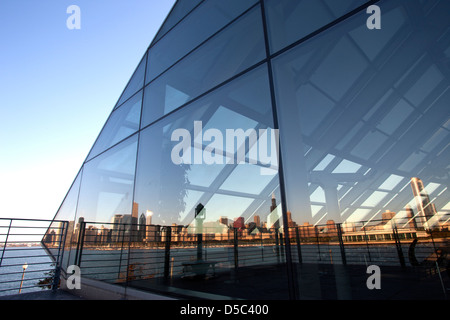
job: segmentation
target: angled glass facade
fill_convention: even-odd
[[[272,0],[178,1],[137,67],[80,170],[54,219],[69,221],[64,268],[74,263],[81,267],[82,276],[169,295],[210,299],[327,299],[420,298],[424,289],[434,297],[442,293],[438,280],[421,278],[428,262],[435,261],[448,271],[448,232],[450,213],[449,191],[450,143],[450,2],[444,1],[397,0],[391,1]],[[382,267],[383,290],[371,290],[366,283],[368,264]],[[371,4],[380,7],[381,29],[370,29],[367,23],[373,13],[365,11]],[[51,250],[51,240],[45,244]]]

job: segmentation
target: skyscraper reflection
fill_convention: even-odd
[[[422,180],[414,176],[411,180],[411,186],[417,208],[418,212],[418,216],[420,217],[421,221],[426,229],[428,229],[432,226],[429,223],[431,219],[436,215],[436,209],[434,204],[430,202],[430,198],[426,191]]]

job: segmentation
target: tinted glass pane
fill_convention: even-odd
[[[126,87],[115,108],[117,108],[121,105],[134,94],[143,87],[144,83],[145,72],[146,60],[147,60],[146,55],[145,55],[136,69],[135,73],[134,73]]]
[[[82,170],[80,170],[72,185],[62,203],[54,219],[61,221],[68,221],[68,224],[64,225],[60,222],[53,222],[50,226],[43,238],[47,248],[55,257],[59,254],[58,250],[63,239],[60,235],[63,235],[63,228],[67,228],[67,233],[65,247],[66,252],[63,257],[64,259],[62,266],[65,270],[69,264],[73,264],[74,257],[71,255],[72,249],[76,248],[76,244],[77,240],[76,237],[72,238],[74,234],[74,224],[77,206]]]
[[[265,0],[266,13],[267,19],[271,52],[275,52],[303,37],[315,31],[366,2],[365,0],[346,0],[342,1],[328,0]]]
[[[226,154],[222,157],[216,156],[221,163],[216,163],[209,165],[197,164],[193,162],[204,162],[203,157],[197,158],[199,148],[190,149],[191,158],[189,158],[191,164],[182,170],[181,166],[173,165],[171,150],[178,142],[170,140],[175,129],[184,129],[193,134],[194,126],[194,121],[199,121],[203,132],[208,132],[209,129],[217,129],[225,139],[227,129],[238,129],[242,127],[243,131],[261,126],[264,121],[266,128],[272,124],[270,103],[266,67],[257,70],[214,92],[194,103],[186,107],[186,111],[176,113],[161,124],[150,128],[142,133],[139,160],[137,183],[140,187],[136,191],[136,202],[140,199],[145,208],[154,212],[153,221],[157,224],[170,221],[180,223],[180,218],[169,219],[169,214],[160,213],[154,208],[155,204],[148,203],[153,196],[157,200],[162,196],[170,196],[168,192],[158,191],[151,192],[141,187],[149,184],[140,182],[150,180],[156,174],[160,183],[152,182],[155,188],[159,188],[161,184],[169,178],[168,174],[173,173],[175,176],[177,171],[185,172],[186,178],[189,182],[197,187],[210,187],[216,178],[226,166]],[[158,165],[149,165],[156,160],[155,155],[163,150],[162,154],[165,158],[160,160]],[[160,204],[162,210],[173,211],[170,204],[164,205]],[[227,181],[224,185],[225,189],[233,189],[231,182]],[[237,148],[242,146],[241,140],[239,146],[235,146],[230,157],[236,152]],[[242,166],[252,171],[251,164]],[[198,147],[205,147],[209,144],[205,142]],[[254,189],[258,190],[262,187],[255,184]],[[221,154],[225,152],[225,146],[220,149]],[[172,183],[175,187],[180,188],[179,184]],[[160,166],[169,166],[162,170]],[[243,187],[235,184],[234,188]],[[254,190],[253,194],[260,193]],[[150,177],[144,177],[151,173]],[[246,192],[252,191],[248,188]],[[210,130],[209,133],[215,133]]]
[[[267,67],[265,65],[244,75],[143,130],[140,137],[135,199],[140,214],[144,214],[142,220],[147,222],[147,245],[154,245],[156,240],[167,235],[167,228],[162,226],[171,226],[172,241],[177,241],[173,248],[172,286],[181,291],[185,285],[183,278],[183,263],[188,263],[200,255],[205,259],[216,261],[216,272],[221,275],[216,286],[204,287],[204,280],[199,280],[199,286],[188,288],[195,295],[200,293],[239,297],[250,297],[248,290],[259,290],[250,276],[254,267],[263,263],[276,264],[277,259],[283,259],[272,246],[282,230],[281,212],[276,147],[269,142],[274,135],[270,99]],[[144,277],[151,274],[154,278],[145,282],[147,287],[160,286],[164,277],[162,265],[152,264],[140,274]],[[246,249],[237,256],[227,246],[235,239],[232,226],[240,230],[235,241],[245,241]],[[229,284],[226,280],[232,275],[238,259],[240,266],[247,266],[242,271],[240,283]],[[280,288],[286,286],[285,270],[273,272]],[[279,292],[265,293],[266,298],[288,297],[284,289]],[[135,249],[131,260],[138,262],[145,252]],[[262,239],[272,244],[269,251],[259,248]],[[199,249],[198,234],[202,234],[202,248]],[[205,209],[197,216],[199,204]],[[142,286],[144,282],[136,282],[136,286]],[[159,255],[160,260],[164,253],[161,251]],[[193,246],[184,248],[188,243]]]
[[[265,55],[263,33],[260,8],[256,7],[206,43],[186,57],[157,79],[146,87],[144,97],[143,122],[144,126],[177,108],[194,98],[263,59]]]
[[[134,133],[139,129],[142,98],[142,91],[141,91],[130,99],[123,105],[119,108],[113,111],[101,132],[88,157],[90,159],[100,153]]]
[[[132,199],[137,147],[137,134],[128,139],[89,162],[85,163],[84,167],[77,213],[77,220],[82,218],[86,221],[93,222],[97,221],[108,222],[112,221],[115,215],[131,216]]]
[[[274,72],[290,236],[300,298],[330,299],[360,299],[364,286],[355,283],[355,268],[365,269],[368,263],[399,268],[415,265],[413,245],[396,249],[395,243],[411,244],[414,237],[424,244],[429,238],[430,230],[445,230],[449,217],[448,176],[450,143],[450,99],[448,63],[450,43],[448,14],[450,5],[448,1],[427,2],[415,1],[379,1],[382,12],[382,29],[374,31],[367,28],[365,10],[274,59]],[[403,278],[402,272],[396,271],[390,280],[383,280],[390,296],[400,296],[402,284],[412,280]],[[331,277],[322,275],[324,264],[333,265]],[[338,241],[339,227],[342,232],[341,237],[345,252],[339,251]],[[332,287],[323,287],[324,281]],[[401,294],[411,295],[409,290]]]
[[[128,251],[124,244],[130,242],[130,235],[137,222],[137,215],[136,206],[132,203],[138,136],[135,135],[95,158],[85,163],[83,172],[76,218],[73,222],[74,226],[72,237],[77,244],[82,244],[82,258],[78,247],[73,246],[70,255],[70,263],[82,264],[82,272],[84,277],[116,283],[126,280],[128,267],[126,263],[128,259]]]
[[[73,183],[56,214],[55,219],[60,220],[74,221],[75,217],[78,199],[79,190],[82,170],[80,172],[75,179]]]
[[[146,81],[147,83],[181,58],[209,37],[218,31],[257,1],[253,0],[231,0],[226,2],[219,0],[211,0],[203,3],[181,22],[162,39],[152,47],[149,53],[149,62],[147,69]]]
[[[448,34],[449,20],[441,13],[449,10],[449,2],[442,1],[430,10],[424,10],[421,4],[404,1],[394,3],[387,1],[381,3],[383,11],[383,26],[379,33],[374,33],[366,27],[367,13],[363,12],[306,43],[294,48],[274,60],[274,68],[277,102],[279,111],[281,144],[283,155],[288,205],[293,220],[298,224],[325,224],[329,221],[351,224],[363,220],[381,219],[386,211],[393,213],[397,219],[405,218],[411,208],[417,216],[416,222],[427,229],[448,215],[448,197],[438,194],[446,188],[444,180],[448,169],[450,132],[447,125],[450,114],[449,75],[434,55],[445,56],[450,47]],[[437,189],[423,192],[422,196],[427,199],[433,199],[429,217],[424,217],[424,213],[411,188],[417,184],[416,177],[422,181],[425,189],[435,185]],[[428,25],[418,32],[410,26],[426,21]],[[407,8],[414,5],[417,15],[412,16]]]
[[[157,36],[156,36],[154,41],[158,40],[163,36],[175,25],[192,10],[195,6],[199,4],[202,0],[180,0],[182,1],[177,1],[165,21],[163,25],[158,32]]]
[[[128,251],[124,244],[130,242],[130,235],[137,220],[137,212],[132,202],[138,137],[135,135],[88,162],[84,166],[74,230],[72,237],[83,244],[82,272],[84,277],[113,282],[119,282],[126,278],[127,268]],[[80,262],[79,252],[75,249],[71,253],[71,259],[76,259]]]

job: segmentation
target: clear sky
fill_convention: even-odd
[[[148,46],[173,5],[173,0],[0,0],[0,217],[25,217],[45,219],[52,219],[113,107]],[[69,5],[77,5],[81,11],[81,29],[69,30],[65,22],[71,15],[66,12]]]

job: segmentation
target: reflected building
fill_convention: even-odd
[[[418,214],[422,222],[426,229],[430,227],[428,222],[436,213],[436,209],[434,203],[431,203],[429,196],[426,191],[424,186],[422,180],[414,176],[411,180],[411,186],[417,208]]]
[[[146,217],[144,213],[142,213],[139,218],[138,231],[138,239],[135,240],[138,241],[143,241],[144,237],[145,239],[146,231]]]
[[[407,224],[408,222],[409,227],[413,229],[417,229],[417,225],[416,220],[414,213],[412,209],[408,204],[405,209],[406,211],[406,217],[408,221]]]
[[[382,213],[381,218],[384,221],[389,221],[395,217],[396,213],[389,210],[386,210],[386,211]]]
[[[228,226],[228,218],[226,217],[220,217],[219,222],[224,225]]]
[[[50,231],[46,233],[43,239],[43,242],[49,245],[54,245],[56,241],[56,237],[57,235],[55,230],[50,230]]]
[[[240,230],[244,229],[245,228],[244,219],[243,217],[238,217],[234,220],[233,224],[233,228]]]
[[[450,208],[448,182],[450,127],[450,72],[449,1],[381,0],[376,2],[382,13],[382,30],[367,29],[367,6],[374,1],[354,0],[333,1],[317,0],[179,0],[142,56],[80,169],[55,216],[55,220],[75,221],[70,243],[77,243],[80,223],[87,222],[86,232],[96,243],[128,241],[131,249],[135,242],[154,248],[156,261],[174,262],[173,269],[159,265],[146,274],[146,279],[172,276],[180,279],[183,268],[204,253],[217,252],[217,270],[226,275],[215,279],[226,287],[236,274],[234,269],[243,267],[250,272],[256,271],[252,285],[261,285],[259,292],[278,292],[277,299],[301,299],[309,296],[301,288],[305,277],[299,265],[306,259],[297,245],[333,241],[342,229],[345,241],[363,243],[367,240],[392,242],[392,227],[397,226],[404,239],[411,239],[432,224],[438,228],[449,221]],[[283,269],[278,285],[286,290],[265,290],[263,273],[271,273],[274,264]],[[245,283],[236,281],[232,293],[246,299]],[[316,299],[327,297],[318,280],[312,280]],[[196,218],[196,206],[201,203],[207,210],[200,223]],[[137,247],[130,251],[129,261],[139,263]],[[258,246],[257,254],[247,248],[240,248],[241,244]],[[315,259],[323,259],[321,252],[309,255]],[[174,286],[170,280],[157,288]],[[189,254],[177,256],[183,247]],[[50,232],[44,239],[52,240]],[[201,223],[201,232],[195,229]],[[197,290],[192,284],[191,293]]]
[[[254,218],[254,222],[256,227],[260,227],[261,225],[261,220],[259,215],[255,215]]]

